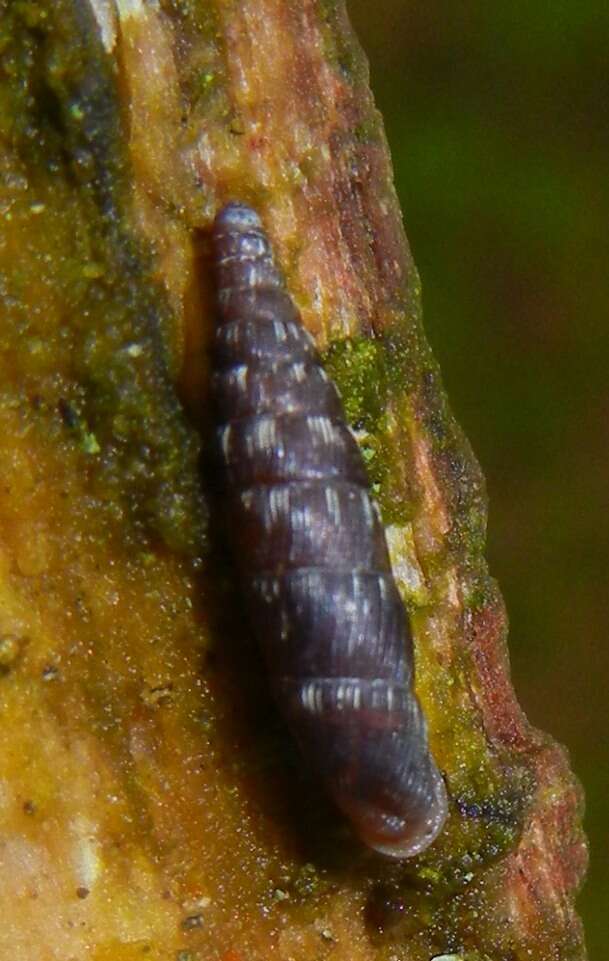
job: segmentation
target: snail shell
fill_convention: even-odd
[[[347,425],[339,393],[321,365],[315,345],[285,287],[257,213],[245,204],[229,203],[216,216],[212,235],[218,309],[212,387],[217,423],[217,441],[232,549],[242,582],[249,618],[263,649],[275,699],[305,757],[364,844],[392,857],[408,857],[423,851],[441,831],[447,812],[446,788],[428,748],[425,718],[413,689],[413,651],[409,622],[391,571],[385,535],[376,505],[371,499],[365,467],[357,444]]]

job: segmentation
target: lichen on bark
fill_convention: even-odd
[[[421,331],[419,282],[403,232],[381,123],[370,96],[365,61],[351,33],[342,2],[323,0],[90,0],[15,0],[0,5],[1,286],[0,711],[7,736],[0,750],[2,955],[16,959],[276,959],[510,961],[584,958],[583,939],[572,902],[585,865],[580,793],[560,748],[529,727],[516,702],[508,678],[504,606],[483,560],[487,502],[479,469],[445,402],[438,370]],[[206,352],[213,319],[205,238],[215,208],[229,197],[249,201],[261,212],[304,318],[341,390],[383,514],[397,576],[415,628],[418,691],[428,714],[431,742],[451,794],[447,831],[424,856],[394,865],[363,853],[300,764],[274,713],[217,537],[207,544],[198,457],[206,425]]]

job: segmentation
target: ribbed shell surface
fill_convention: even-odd
[[[251,622],[264,651],[274,696],[307,760],[364,843],[393,857],[408,857],[425,849],[439,833],[446,815],[446,790],[428,747],[425,721],[413,688],[413,651],[408,619],[392,575],[384,531],[376,505],[370,497],[365,467],[356,441],[347,426],[339,394],[322,367],[313,342],[287,292],[258,215],[244,204],[230,203],[219,212],[213,228],[213,255],[217,286],[218,324],[215,337],[212,391],[217,420],[217,441],[231,544]]]

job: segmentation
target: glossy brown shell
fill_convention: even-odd
[[[423,851],[439,833],[447,813],[446,789],[428,748],[425,720],[413,689],[413,650],[408,618],[392,575],[385,536],[378,510],[370,495],[364,463],[346,420],[338,392],[322,367],[315,347],[286,289],[258,215],[245,204],[230,203],[219,212],[213,228],[213,254],[217,285],[218,323],[215,339],[212,389],[217,419],[217,438],[234,560],[240,573],[250,618],[264,651],[275,699],[308,762],[363,841],[374,849],[393,857],[407,857]]]

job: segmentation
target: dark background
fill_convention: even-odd
[[[607,644],[609,533],[609,323],[609,3],[605,0],[474,0],[450,3],[428,0],[349,0],[350,15],[371,63],[372,85],[386,125],[408,235],[422,279],[426,331],[441,365],[452,407],[471,441],[487,477],[490,506],[488,554],[493,575],[498,579],[508,606],[513,680],[530,719],[567,746],[587,794],[586,826],[591,845],[591,870],[580,901],[592,961],[606,957],[609,931],[609,746],[609,648]]]

